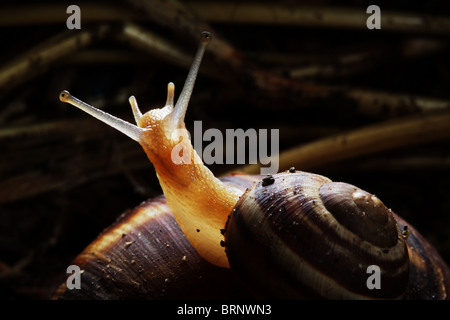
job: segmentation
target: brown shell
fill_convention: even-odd
[[[160,196],[144,203],[121,216],[117,222],[108,228],[79,255],[71,262],[81,268],[81,289],[68,290],[64,281],[55,293],[53,299],[217,299],[263,297],[268,297],[253,289],[249,289],[243,282],[236,278],[236,273],[230,270],[216,267],[203,260],[192,247],[176,223],[164,197]],[[407,299],[445,299],[450,286],[450,275],[448,268],[439,255],[423,237],[403,220],[398,217],[400,229],[407,224],[411,233],[406,243],[411,260],[409,283],[404,296]],[[232,184],[243,191],[256,181],[260,181],[263,177],[239,175],[223,178],[224,182]],[[270,270],[259,279],[269,282],[274,275],[274,270]],[[264,269],[264,265],[257,265],[253,270],[254,274]],[[251,264],[252,260],[248,256],[246,261]],[[317,297],[313,294],[305,297]]]
[[[202,258],[191,245],[176,222],[164,196],[160,196],[143,203],[136,208],[122,215],[113,225],[108,228],[81,253],[74,260],[71,264],[79,266],[82,271],[81,278],[81,289],[68,289],[65,280],[54,294],[53,299],[213,299],[247,297],[247,290],[240,284],[231,270],[214,266]],[[239,176],[231,179],[230,183],[243,190],[254,181],[250,176]]]
[[[419,295],[418,283],[425,284],[424,274],[418,271],[418,259],[412,259],[411,272],[408,257],[413,246],[418,253],[419,247],[429,247],[428,243],[415,231],[406,245],[392,212],[376,197],[352,185],[332,182],[327,178],[319,175],[302,172],[282,173],[266,178],[245,193],[238,202],[228,222],[225,237],[227,253],[231,267],[248,280],[260,295],[276,298],[303,298],[316,297],[338,299],[352,299],[379,298],[383,299],[414,298],[445,298],[448,287],[448,276],[442,277],[442,270],[449,270],[445,265],[433,265],[430,270],[436,280],[432,295],[422,289]],[[366,282],[370,275],[367,268],[373,264],[381,268],[381,289],[369,289]],[[420,253],[421,260],[431,264],[433,259],[442,260],[433,253],[423,249]],[[438,289],[436,285],[445,279],[447,283]]]

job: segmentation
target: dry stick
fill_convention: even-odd
[[[341,25],[346,23],[351,25],[360,20],[359,27],[366,27],[361,21],[367,19],[367,14],[351,8],[341,8],[292,6],[272,5],[268,4],[204,3],[193,2],[188,5],[203,18],[210,21],[215,19],[231,22],[248,22],[252,19],[266,23],[283,23],[288,24],[301,23],[325,26]],[[167,1],[151,1],[129,0],[131,4],[145,11],[150,18],[160,23],[188,33],[193,37],[197,37],[202,30],[212,28],[200,20],[189,10],[178,2],[173,0]],[[67,17],[60,13],[65,9],[65,5],[30,5],[24,7],[6,6],[0,13],[0,25],[23,25],[23,24],[60,22]],[[387,27],[398,26],[400,30],[411,28],[415,30],[413,21],[427,22],[425,26],[415,26],[422,31],[429,31],[446,32],[450,19],[435,17],[427,17],[416,14],[407,15],[383,11],[382,18],[388,22]],[[139,12],[126,9],[121,6],[116,6],[86,3],[82,5],[83,9],[83,21],[107,21],[131,19],[138,20],[144,19],[144,15]],[[164,56],[168,52],[170,58],[182,65],[189,65],[186,56],[182,54],[177,54],[171,44],[164,44],[165,40],[160,38],[155,42],[146,30],[130,24],[124,31],[124,36],[137,43],[143,43],[157,52],[161,52]],[[329,90],[315,86],[308,86],[291,80],[283,81],[272,74],[249,69],[250,74],[258,85],[263,89],[276,84],[279,89],[286,89],[285,86],[294,90],[312,90],[316,93],[330,92]],[[236,49],[223,39],[218,36],[208,49],[240,71],[243,64],[242,56]],[[0,87],[11,78],[25,73],[30,70],[29,66],[34,61],[39,61],[41,54],[43,59],[42,63],[50,62],[51,57],[47,57],[45,52],[33,54],[35,59],[26,57],[21,61],[17,61],[13,64],[0,71]],[[49,45],[47,50],[63,50],[59,54],[64,54],[64,44],[56,44],[54,49]],[[77,33],[82,41],[84,37],[84,33]],[[168,48],[162,50],[160,43]],[[34,14],[28,16],[29,11]],[[276,88],[271,92],[277,92]]]
[[[310,85],[272,74],[268,72],[254,70],[255,79],[259,88],[264,90],[266,95],[278,97],[282,101],[288,93],[295,93],[294,97],[298,96],[303,100],[294,101],[298,106],[300,101],[306,106],[308,99],[332,99],[336,96],[347,99],[349,105],[357,105],[355,112],[359,114],[376,118],[386,118],[401,115],[418,113],[419,112],[426,113],[450,109],[450,100],[448,99],[420,96],[407,93],[393,93],[379,90],[377,91],[368,89],[356,88],[350,88],[343,86]],[[285,103],[283,104],[274,104],[272,107],[278,111],[284,106],[290,106]],[[266,108],[271,107],[266,105]]]
[[[373,173],[382,171],[383,172],[410,172],[420,170],[441,170],[443,169],[448,170],[450,167],[450,156],[445,156],[433,154],[429,155],[419,155],[392,157],[387,157],[368,159],[357,164],[352,163],[352,172],[368,172]],[[340,171],[348,172],[348,166],[338,166],[332,168],[333,172]]]
[[[403,114],[426,113],[450,109],[450,100],[407,94],[392,93],[363,89],[346,89],[339,89],[350,99],[355,101],[357,105],[356,110],[357,113],[372,117],[379,117],[386,118],[396,116]]]
[[[46,67],[59,59],[87,46],[105,36],[111,28],[105,25],[101,25],[91,29],[84,29],[78,32],[64,32],[44,42],[15,59],[0,69],[0,84],[1,92],[7,92],[7,88],[22,82],[37,74],[46,70]]]
[[[151,1],[141,0],[128,0],[128,2],[136,8],[146,13],[151,20],[159,24],[173,29],[180,34],[186,35],[197,41],[202,31],[207,30],[213,34],[214,39],[208,47],[208,52],[214,54],[217,59],[223,61],[234,71],[235,75],[240,76],[246,75],[251,77],[258,88],[271,93],[277,93],[281,90],[296,91],[304,91],[309,94],[328,92],[328,89],[321,88],[318,86],[306,85],[298,81],[285,78],[270,72],[249,66],[245,63],[242,53],[215,32],[213,28],[202,20],[188,8],[176,0],[155,0]]]
[[[86,49],[66,59],[70,64],[75,64],[84,65],[89,64],[96,65],[100,64],[129,65],[141,65],[151,64],[152,60],[148,56],[146,53],[138,51],[133,53],[128,50],[120,49],[106,48],[104,49]]]
[[[419,96],[407,93],[395,93],[357,88],[350,88],[343,86],[309,85],[306,83],[301,83],[297,81],[279,76],[260,70],[253,70],[254,78],[257,82],[258,87],[265,90],[265,94],[279,97],[282,100],[287,93],[295,93],[307,102],[308,99],[324,98],[322,99],[332,98],[336,95],[340,97],[348,99],[348,105],[357,105],[356,112],[363,115],[378,118],[383,118],[420,112],[425,113],[450,109],[450,100],[446,99],[423,96]],[[276,104],[272,106],[279,111],[282,106],[287,104]]]
[[[366,28],[366,21],[369,15],[364,8],[294,5],[273,4],[256,2],[252,3],[200,1],[186,2],[185,7],[178,2],[171,0],[167,1],[159,0],[146,1],[140,0],[129,0],[128,2],[134,6],[145,11],[154,21],[180,28],[187,27],[193,36],[197,34],[201,25],[195,15],[208,22],[265,24],[270,25],[300,25],[318,27]],[[16,26],[59,23],[64,23],[69,16],[66,12],[67,4],[48,4],[8,5],[2,7],[0,11],[0,26]],[[430,15],[418,13],[404,13],[385,10],[381,6],[381,26],[383,30],[406,32],[412,32],[442,34],[450,34],[450,18],[442,16]],[[82,11],[82,22],[107,21],[145,20],[146,16],[139,11],[130,9],[127,5],[92,3],[85,2],[78,4]],[[177,26],[174,19],[180,19]]]
[[[130,22],[126,22],[123,26],[122,30],[115,35],[118,40],[145,51],[146,52],[158,57],[175,65],[180,66],[186,69],[189,69],[192,63],[193,57],[193,52],[186,54],[184,49],[163,37],[142,27]],[[215,69],[201,68],[199,72],[205,75],[219,79],[224,79],[223,74],[218,73]]]
[[[100,25],[94,28],[73,32],[63,32],[40,44],[6,65],[0,69],[0,92],[7,92],[7,89],[43,72],[54,62],[64,57],[68,56],[81,49],[110,34],[112,27],[108,25]],[[121,30],[115,29],[114,35],[120,40],[143,49],[148,52],[174,64],[189,68],[192,60],[192,56],[184,53],[182,49],[164,38],[156,34],[131,23],[125,23]]]
[[[244,12],[242,22],[247,21],[253,17],[265,17],[264,23],[273,23],[279,19],[287,23],[304,19],[303,14],[313,16],[315,21],[319,16],[323,16],[318,25],[323,26],[340,26],[349,20],[353,26],[366,27],[367,14],[356,9],[338,9],[326,7],[294,7],[291,13],[292,7],[257,3],[249,4],[202,2],[188,2],[185,7],[175,0],[157,1],[129,0],[130,3],[146,12],[152,20],[179,30],[183,30],[193,37],[197,37],[204,28],[212,31],[211,27],[196,16],[190,9],[199,15],[203,20],[217,22],[220,17],[230,19]],[[286,93],[296,92],[306,98],[328,97],[336,92],[342,94],[357,104],[364,114],[386,117],[386,107],[389,115],[395,115],[400,106],[410,112],[435,110],[444,109],[450,107],[450,101],[409,95],[391,94],[383,92],[377,101],[376,95],[381,93],[368,90],[357,90],[349,91],[344,88],[335,88],[318,85],[312,85],[278,75],[272,72],[249,66],[242,68],[245,64],[242,54],[230,44],[217,36],[208,49],[210,51],[233,67],[237,75],[246,73],[251,77],[258,88],[264,91],[265,95],[280,96],[290,96]],[[450,19],[446,18],[433,17],[430,25],[427,17],[413,14],[407,15],[383,11],[383,18],[382,25],[387,24],[391,29],[410,31],[422,31],[422,25],[414,27],[410,22],[418,20],[426,22],[427,32],[450,32]],[[373,107],[374,100],[379,102]],[[448,24],[449,29],[444,28]],[[384,105],[384,109],[379,107]]]
[[[2,6],[0,13],[0,27],[13,27],[17,26],[59,24],[65,28],[66,21],[70,15],[66,11],[69,4],[65,2],[58,3],[17,5],[10,5]],[[83,2],[84,3],[77,3],[81,11],[81,27],[84,28],[84,24],[91,22],[105,22],[133,20],[144,20],[147,18],[138,11],[130,9],[130,6],[114,4],[110,2],[107,4]]]
[[[8,163],[8,169],[18,173],[12,176],[0,179],[0,203],[15,201],[59,189],[70,189],[87,181],[101,177],[117,174],[123,172],[123,168],[117,166],[110,157],[100,156],[97,149],[95,156],[91,154],[75,157],[77,145],[72,142],[72,138],[63,141],[68,141],[67,147],[56,148],[45,144],[45,137],[56,136],[64,140],[63,131],[67,137],[71,131],[76,132],[75,141],[84,142],[91,139],[97,139],[102,132],[106,133],[110,129],[90,119],[78,119],[74,120],[60,120],[44,123],[0,129],[0,145],[5,141],[18,141],[24,138],[27,142],[35,141],[30,149],[21,149],[22,157],[19,149],[12,154],[7,154],[0,158],[0,163]],[[140,147],[124,142],[120,156],[127,160],[128,170],[150,167],[145,157],[140,157],[141,153]],[[42,169],[49,160],[51,164],[48,169]],[[31,158],[23,155],[30,152],[35,155]],[[18,168],[26,168],[26,170],[18,170]]]
[[[71,34],[67,37],[60,40],[61,35],[45,43],[0,69],[0,87],[5,93],[7,83],[9,87],[24,81],[28,78],[41,72],[54,61],[71,53],[75,50],[93,43],[96,33],[101,34],[109,27],[100,26],[98,31],[83,31]],[[323,87],[316,85],[308,85],[292,79],[288,79],[266,71],[255,68],[241,68],[243,64],[241,54],[225,41],[217,37],[210,48],[218,57],[227,61],[230,65],[235,67],[236,74],[249,73],[258,87],[268,93],[276,96],[283,92],[303,92],[303,97],[325,97],[333,93],[335,89]],[[127,23],[122,32],[117,34],[118,38],[131,44],[145,49],[172,62],[186,67],[190,65],[191,57],[182,53],[178,47],[157,35],[131,23]],[[180,27],[178,22],[182,21],[189,33],[195,33],[203,27],[210,28],[200,22],[187,10],[178,11],[173,8],[183,8],[175,1],[162,2],[152,1],[144,4],[147,11],[152,13],[151,17],[170,25]],[[396,110],[396,106],[408,102],[402,105],[405,109],[416,110],[417,106],[410,102],[421,101],[423,105],[442,108],[449,104],[444,100],[432,101],[434,99],[410,97],[406,98],[395,96],[390,97],[383,93],[383,105]],[[364,101],[375,100],[370,92],[349,92],[342,91],[350,99],[365,107]],[[157,16],[158,11],[163,16]],[[92,10],[91,6],[86,8]]]
[[[180,2],[175,0],[154,0],[150,1],[142,0],[127,0],[131,5],[137,9],[143,12],[153,21],[163,26],[169,27],[179,34],[187,36],[197,41],[202,31],[206,30],[212,33],[215,39],[208,45],[208,52],[212,53],[218,58],[225,61],[235,69],[241,68],[243,64],[241,53],[217,33],[212,27],[196,16],[196,14]]]
[[[290,149],[281,153],[279,159],[279,170],[285,170],[293,166],[299,170],[310,170],[318,167],[361,156],[415,145],[419,144],[432,142],[450,138],[450,112],[446,112],[423,116],[417,116],[394,120],[372,125],[345,133],[336,135],[322,139],[296,147]],[[259,173],[260,165],[249,165],[233,170],[232,172],[240,171],[253,174]]]
[[[364,47],[348,49],[343,53],[335,52],[317,57],[317,55],[308,58],[297,54],[277,54],[277,64],[279,65],[285,61],[291,61],[291,67],[295,61],[296,58],[300,66],[285,70],[291,77],[299,80],[305,77],[339,77],[358,74],[369,71],[380,65],[393,58],[403,61],[408,61],[447,50],[449,46],[444,40],[417,38],[414,37],[404,40],[393,48],[389,46],[382,46],[378,43],[365,44]],[[269,62],[270,55],[265,55],[265,63]],[[260,53],[255,53],[253,56],[258,59]]]
[[[99,156],[98,152],[95,154],[85,154],[81,156],[74,157],[72,156],[60,161],[49,170],[43,170],[39,168],[33,168],[5,179],[0,179],[0,203],[6,203],[23,199],[60,189],[63,190],[69,190],[88,181],[103,177],[119,174],[124,172],[123,167],[116,164],[110,157],[104,156]],[[120,148],[124,151],[119,155],[127,160],[127,170],[135,170],[149,168],[150,165],[142,155],[140,148],[125,142]]]
[[[367,29],[366,23],[369,16],[366,12],[367,7],[360,7],[356,8],[348,7],[341,7],[271,4],[258,2],[247,3],[229,2],[198,2],[194,1],[186,4],[190,8],[206,21],[216,23],[241,23],[273,25],[295,25],[319,27],[333,27],[348,28]],[[418,13],[408,13],[389,11],[382,8],[380,17],[382,30],[406,32],[410,32],[440,34],[450,34],[450,18],[442,16],[430,15]]]
[[[163,60],[170,61],[177,65],[189,68],[192,61],[192,56],[184,53],[184,50],[179,46],[178,46],[157,34],[130,22],[126,22],[119,33],[116,34],[116,38],[121,41],[122,41],[151,53],[152,55],[156,55],[165,59]]]
[[[57,134],[61,132],[68,132],[72,130],[74,131],[77,129],[78,134],[87,132],[91,130],[104,131],[103,126],[96,126],[97,121],[91,121],[90,119],[82,120],[59,120],[50,122],[33,124],[31,125],[17,126],[6,128],[0,128],[0,142],[4,139],[13,139],[11,138],[19,139],[25,137],[35,137],[39,135],[50,134]]]

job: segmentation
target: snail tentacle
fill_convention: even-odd
[[[130,96],[129,101],[136,123],[139,126],[140,119],[142,118],[142,114],[139,108],[135,97],[134,96]]]
[[[201,44],[198,49],[188,75],[176,104],[173,111],[170,115],[168,120],[170,123],[170,125],[173,129],[182,128],[184,127],[184,120],[188,105],[194,86],[195,82],[200,66],[203,56],[207,46],[211,40],[211,33],[204,31],[201,36]]]
[[[166,107],[170,107],[171,111],[173,109],[174,105],[174,93],[175,87],[174,83],[170,82],[168,85],[167,94]]]
[[[66,90],[65,90],[60,93],[60,101],[70,104],[80,109],[112,127],[119,131],[123,133],[132,139],[138,142],[141,140],[144,129],[130,123],[94,107],[80,100],[73,96]]]

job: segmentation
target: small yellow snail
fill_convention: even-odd
[[[354,299],[375,298],[446,299],[450,285],[450,274],[447,266],[435,251],[416,230],[386,207],[378,198],[354,186],[344,183],[335,183],[323,176],[294,170],[264,177],[239,175],[218,179],[204,165],[192,146],[183,121],[202,57],[211,36],[205,31],[201,38],[201,43],[178,101],[174,106],[174,85],[169,83],[166,107],[142,114],[132,96],[130,101],[137,126],[103,112],[75,98],[65,91],[60,94],[60,100],[72,104],[122,132],[140,143],[156,170],[164,195],[145,203],[123,216],[103,233],[73,261],[83,269],[81,290],[68,290],[64,284],[58,290],[54,298],[86,297],[97,298],[224,297],[236,296],[236,292],[230,293],[229,285],[242,286],[228,272],[229,267],[250,285],[249,293],[261,297]],[[367,284],[369,266],[377,266],[381,273],[381,289],[372,289]],[[172,159],[173,150],[183,155],[183,164],[176,164]],[[223,294],[212,293],[207,285],[219,287]],[[194,288],[204,290],[201,295]]]

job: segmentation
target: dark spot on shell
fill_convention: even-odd
[[[220,232],[223,236],[225,233],[225,229],[220,229]]]
[[[275,181],[274,177],[270,175],[269,175],[264,178],[263,178],[262,182],[262,186],[265,186],[263,187],[270,185],[274,183]]]
[[[221,240],[220,243],[221,247],[225,247],[225,241]]]
[[[197,232],[200,232],[200,229],[196,229]]]

